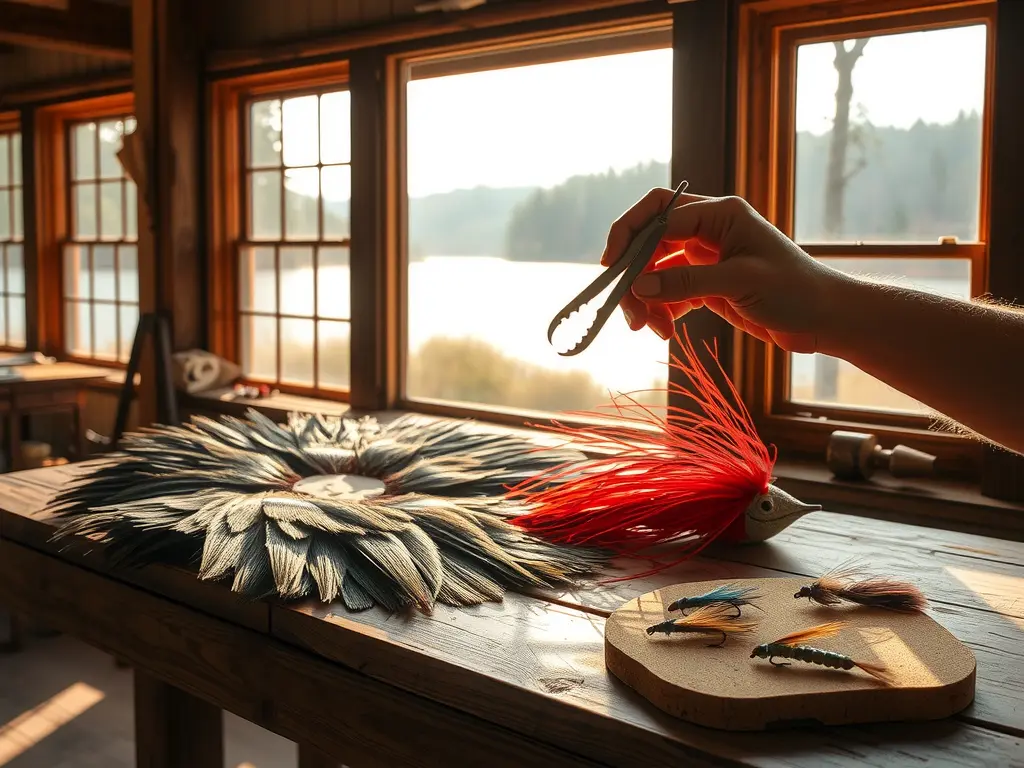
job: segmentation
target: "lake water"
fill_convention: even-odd
[[[518,262],[488,257],[434,256],[409,265],[409,324],[407,334],[411,353],[433,336],[470,337],[483,340],[521,361],[559,371],[584,370],[600,384],[616,392],[643,389],[664,382],[668,345],[651,331],[631,332],[617,310],[593,344],[577,357],[560,357],[546,340],[547,326],[556,312],[601,272],[601,266],[587,264]],[[282,312],[311,315],[315,291],[321,317],[348,318],[350,309],[349,269],[345,264],[327,266],[321,261],[319,286],[314,286],[312,270],[297,258],[288,269],[282,260]],[[255,264],[252,296],[243,296],[243,304],[271,309],[275,294],[274,273],[263,264]],[[915,278],[911,285],[944,294],[965,297],[969,292],[969,279]],[[296,323],[282,330],[282,342],[294,348],[307,347],[312,356],[311,324]],[[794,387],[813,382],[815,356],[797,355],[792,366]],[[115,341],[114,325],[96,323],[97,348],[113,350]],[[112,294],[113,273],[98,270],[93,290],[101,295]],[[20,279],[12,273],[12,284]]]

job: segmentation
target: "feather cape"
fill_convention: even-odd
[[[79,536],[101,541],[112,564],[130,566],[161,563],[197,569],[201,580],[230,580],[233,591],[255,598],[275,596],[287,599],[315,596],[326,603],[340,598],[351,611],[379,605],[391,611],[413,606],[427,612],[438,602],[460,606],[500,600],[505,590],[561,585],[601,567],[608,553],[547,543],[508,522],[523,508],[502,496],[506,488],[549,468],[586,460],[582,454],[568,449],[537,450],[534,442],[481,428],[471,422],[403,416],[385,425],[374,420],[292,415],[285,427],[250,409],[246,419],[194,417],[187,426],[149,428],[125,437],[122,450],[91,463],[97,467],[56,496],[49,508],[64,522],[54,538],[70,542]],[[295,488],[305,478],[339,473],[380,479],[384,495],[354,500],[308,495]]]

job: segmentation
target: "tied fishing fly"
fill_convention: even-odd
[[[727,584],[700,595],[680,598],[670,604],[667,609],[671,612],[680,611],[685,615],[688,609],[717,604],[729,605],[736,609],[736,616],[741,615],[741,606],[747,605],[761,610],[753,601],[759,597],[756,587],[739,587],[734,584]]]
[[[596,547],[621,555],[652,559],[654,569],[620,578],[647,576],[695,556],[714,541],[732,543],[764,541],[821,506],[803,503],[772,484],[775,451],[761,440],[736,388],[724,374],[714,345],[703,345],[726,385],[722,389],[702,362],[685,329],[676,338],[682,357],[671,356],[670,365],[687,384],[669,381],[668,392],[688,407],[674,406],[661,415],[626,393],[614,398],[608,413],[583,412],[570,415],[589,419],[597,417],[604,423],[578,427],[557,423],[541,428],[559,435],[575,450],[602,452],[612,449],[614,455],[547,469],[511,488],[507,497],[525,505],[529,511],[515,518],[514,523],[533,535],[560,545]]]
[[[809,585],[803,586],[795,593],[794,598],[806,598],[823,606],[834,606],[843,602],[904,612],[922,612],[927,605],[927,599],[916,586],[905,582],[862,574],[856,567],[841,567],[827,573]]]
[[[699,607],[690,614],[679,618],[673,618],[647,628],[647,635],[664,634],[668,635],[685,633],[692,634],[707,634],[720,635],[720,642],[710,643],[708,647],[721,647],[730,635],[741,635],[753,631],[757,625],[756,621],[738,620],[726,604],[719,603]]]
[[[789,634],[773,642],[756,646],[751,653],[750,658],[765,658],[774,666],[788,666],[790,662],[776,662],[774,658],[785,658],[834,669],[847,671],[857,668],[888,685],[892,683],[891,675],[883,665],[862,662],[840,653],[812,647],[805,644],[833,636],[846,626],[846,622],[830,622]]]

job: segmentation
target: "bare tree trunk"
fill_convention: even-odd
[[[830,141],[825,193],[825,215],[824,226],[826,238],[836,238],[842,230],[845,191],[849,177],[846,164],[850,130],[850,109],[853,95],[852,74],[857,61],[861,56],[869,38],[856,39],[852,49],[847,50],[844,43],[838,40],[834,43],[836,52],[834,64],[838,74],[835,114]]]
[[[835,115],[831,132],[825,190],[824,234],[827,240],[836,239],[842,231],[845,190],[851,174],[847,170],[847,153],[850,135],[850,109],[853,95],[852,72],[870,37],[855,40],[852,49],[847,49],[843,41],[835,41],[834,65],[838,74]],[[818,354],[815,363],[815,399],[834,402],[838,399],[838,360]]]

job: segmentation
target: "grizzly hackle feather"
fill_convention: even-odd
[[[523,509],[502,496],[506,486],[524,481],[551,467],[586,459],[578,452],[561,449],[535,450],[535,442],[486,430],[468,421],[427,419],[409,414],[386,424],[371,420],[294,414],[284,426],[251,409],[246,419],[194,417],[187,426],[149,428],[125,437],[122,449],[95,462],[96,468],[56,496],[50,509],[65,521],[54,538],[88,537],[102,542],[113,564],[132,566],[161,563],[194,568],[203,580],[229,580],[234,591],[252,597],[341,599],[351,611],[379,605],[391,611],[412,607],[429,612],[436,602],[460,606],[500,600],[505,590],[562,585],[605,564],[607,553],[546,543],[508,522]],[[354,499],[304,494],[295,484],[306,478],[336,474],[372,477],[384,482],[384,495]]]
[[[907,582],[867,574],[858,567],[843,565],[825,574],[811,584],[803,587],[795,594],[795,598],[806,598],[825,606],[833,606],[845,601],[865,606],[876,607],[903,612],[919,612],[927,608],[927,599],[917,587]]]

